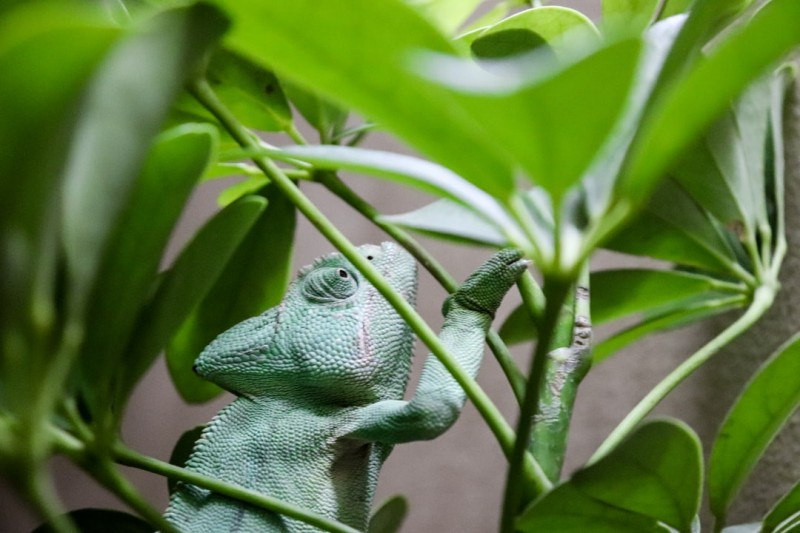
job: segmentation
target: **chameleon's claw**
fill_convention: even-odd
[[[479,311],[485,312],[493,316],[506,293],[531,262],[524,258],[521,251],[514,249],[504,249],[496,254],[474,272],[454,294],[453,299],[462,306]]]

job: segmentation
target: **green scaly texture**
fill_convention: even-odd
[[[436,438],[456,421],[466,399],[462,389],[435,357],[428,355],[418,387],[410,401],[403,400],[411,366],[413,336],[408,326],[371,284],[339,253],[322,257],[300,271],[280,305],[239,324],[219,336],[199,355],[195,368],[199,375],[237,395],[236,400],[220,411],[202,433],[186,466],[191,470],[267,494],[362,530],[366,528],[380,468],[395,443]],[[476,376],[482,359],[484,337],[502,298],[528,264],[517,251],[503,250],[484,263],[444,304],[445,322],[439,337],[470,375]],[[308,524],[238,502],[193,485],[180,483],[164,516],[181,531],[196,533],[319,531]],[[412,257],[395,243],[361,246],[359,250],[410,303],[414,303],[417,287],[417,267]]]

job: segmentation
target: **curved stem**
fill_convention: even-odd
[[[28,499],[52,530],[58,533],[79,533],[72,521],[67,515],[53,487],[48,475],[42,468],[38,467],[28,472],[28,478],[23,483]]]
[[[498,409],[479,385],[457,362],[433,331],[402,295],[395,291],[378,271],[338,229],[268,157],[253,157],[254,162],[266,175],[306,217],[381,294],[407,323],[420,339],[441,362],[463,389],[484,419],[506,455],[510,457],[515,438],[514,433]],[[206,82],[197,79],[188,87],[194,97],[215,116],[237,142],[245,148],[259,148],[258,142],[248,129],[243,127],[224,105],[218,99]],[[529,482],[539,491],[545,491],[551,484],[529,456],[524,471]],[[516,465],[521,466],[524,461],[519,461]]]
[[[628,436],[631,432],[645,417],[659,403],[675,388],[721,349],[732,341],[758,321],[769,308],[774,300],[775,288],[769,285],[764,285],[757,289],[751,304],[743,315],[727,328],[682,363],[650,391],[611,433],[589,460],[587,464],[592,464],[604,456]]]
[[[412,255],[440,284],[447,292],[452,293],[458,288],[458,283],[433,255],[429,252],[405,230],[380,218],[380,213],[376,209],[357,194],[332,172],[319,172],[319,181],[330,191],[344,201],[354,209],[385,232]],[[518,402],[521,403],[525,386],[525,377],[517,366],[507,347],[495,330],[491,329],[487,333],[486,340],[492,353],[506,376]]]

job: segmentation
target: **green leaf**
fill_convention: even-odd
[[[702,486],[702,449],[699,439],[691,429],[681,422],[673,420],[657,420],[642,424],[632,435],[599,461],[575,474],[570,481],[579,490],[588,496],[612,506],[653,518],[684,532],[691,532],[692,522],[699,509]]]
[[[269,183],[269,180],[261,173],[233,185],[225,189],[218,197],[218,204],[222,207],[226,206],[246,195],[256,193]]]
[[[4,102],[0,127],[0,237],[0,320],[0,343],[7,348],[0,350],[0,404],[15,411],[29,408],[33,373],[31,366],[43,368],[40,359],[53,356],[41,340],[50,332],[55,320],[59,222],[56,217],[60,177],[69,147],[69,132],[78,98],[95,68],[119,35],[119,30],[107,27],[75,6],[51,3],[29,3],[4,11],[0,17],[0,100]],[[39,336],[34,343],[33,332]]]
[[[666,0],[662,11],[659,18],[661,20],[681,13],[685,13],[689,8],[693,0]]]
[[[399,531],[406,516],[408,511],[408,503],[406,498],[401,495],[396,495],[383,502],[372,515],[369,522],[367,533],[395,533]]]
[[[405,0],[408,4],[413,6],[427,18],[437,25],[445,34],[451,35],[461,26],[482,2],[482,0]]]
[[[489,223],[471,210],[450,200],[442,199],[410,212],[396,215],[388,215],[380,216],[381,220],[437,238],[470,244],[491,246],[501,248],[509,243],[495,226]]]
[[[514,67],[525,73],[502,78],[465,60],[458,60],[439,55],[428,55],[420,64],[420,73],[460,93],[454,96],[470,114],[479,121],[487,139],[499,143],[510,157],[520,165],[530,180],[550,193],[556,206],[567,190],[576,183],[594,160],[612,132],[625,107],[642,46],[638,39],[629,39],[608,46],[566,67],[549,61],[534,62],[530,57],[504,60],[503,70]],[[588,94],[585,89],[588,85],[594,88]],[[615,76],[607,76],[612,70]]]
[[[724,523],[724,518],[729,506],[760,457],[791,415],[800,405],[800,336],[795,335],[772,355],[760,368],[743,390],[725,419],[712,449],[708,476],[710,508],[720,523]]]
[[[183,324],[170,342],[167,349],[167,362],[173,382],[181,395],[186,401],[194,403],[207,401],[221,392],[218,387],[196,376],[192,370],[195,359],[206,345],[210,343],[218,334],[241,321],[278,304],[281,300],[289,281],[295,218],[295,207],[272,185],[268,185],[264,192],[269,204],[245,237],[204,299]]]
[[[654,519],[610,506],[586,495],[573,484],[568,482],[557,487],[529,506],[517,521],[516,530],[525,533],[556,532],[561,533],[585,533],[589,531],[593,533],[645,533],[662,531]]]
[[[525,305],[518,305],[507,317],[502,324],[498,332],[502,340],[508,345],[513,345],[529,341],[534,340],[538,337],[538,327],[531,318],[530,312]]]
[[[347,111],[323,98],[313,91],[304,89],[290,82],[281,81],[284,91],[297,109],[310,125],[318,131],[321,142],[325,144],[329,143],[336,132],[344,126],[348,115]]]
[[[660,4],[660,0],[603,0],[602,7],[603,19],[607,26],[606,31],[622,31],[634,33],[642,32],[652,21]]]
[[[464,113],[453,100],[451,92],[420,79],[407,68],[412,53],[426,49],[450,55],[455,52],[453,45],[411,7],[398,0],[318,0],[310,10],[305,2],[262,2],[258,0],[225,2],[225,9],[236,21],[227,43],[239,52],[265,65],[269,65],[283,77],[305,88],[311,87],[333,102],[360,110],[365,116],[397,134],[424,154],[450,168],[463,177],[495,196],[507,197],[513,189],[511,168],[496,143],[488,142],[480,122]],[[391,24],[379,24],[375,21],[391,21]]]
[[[316,168],[353,171],[368,174],[415,187],[427,192],[454,200],[469,208],[488,224],[498,227],[513,242],[523,242],[524,238],[514,221],[494,198],[446,168],[431,162],[405,155],[388,152],[341,146],[296,146],[278,150],[267,150],[269,157],[288,161],[297,160],[312,163]]]
[[[590,19],[578,11],[569,8],[557,6],[545,6],[525,10],[505,19],[482,31],[471,35],[465,40],[470,43],[473,53],[478,57],[487,59],[505,57],[530,51],[542,44],[547,44],[558,58],[566,59],[575,53],[575,45],[596,46],[600,44],[600,35]]]
[[[672,85],[671,89],[664,93],[642,126],[622,181],[622,195],[637,204],[645,197],[663,174],[675,161],[724,110],[728,103],[752,81],[764,73],[768,67],[787,53],[800,42],[800,4],[794,0],[774,0],[765,5],[748,23],[732,32],[703,59]]]
[[[746,305],[746,297],[731,297],[717,298],[712,296],[683,301],[660,312],[647,316],[640,322],[622,330],[603,340],[594,344],[592,352],[594,364],[599,363],[623,348],[652,333],[673,329],[699,321],[728,311],[741,308]]]
[[[125,358],[128,363],[122,367],[120,396],[125,399],[132,388],[157,355],[167,344],[187,317],[199,304],[209,291],[240,244],[268,203],[264,198],[251,196],[237,201],[218,213],[199,230],[181,252],[170,269],[163,274],[152,298],[140,312],[136,328],[128,346]]]
[[[699,296],[709,297],[716,292],[718,296],[722,288],[716,280],[703,275],[671,270],[622,269],[593,272],[591,276],[592,298],[592,321],[600,324],[638,313],[657,313],[659,309]]]
[[[772,508],[764,518],[762,533],[770,533],[779,525],[791,518],[797,518],[800,513],[800,481],[795,486],[780,499]]]
[[[660,187],[644,210],[616,233],[604,246],[609,249],[634,255],[639,255],[704,269],[714,272],[729,273],[736,268],[737,259],[722,231],[706,212],[697,205],[686,192],[668,179]]]
[[[66,514],[73,520],[77,529],[81,533],[107,533],[111,531],[118,533],[152,533],[153,527],[139,518],[124,512],[106,509],[87,508],[74,511]],[[56,530],[44,524],[35,529],[32,533],[54,533]]]
[[[70,283],[71,304],[74,311],[80,312],[88,295],[88,289],[100,266],[102,255],[120,212],[128,199],[148,148],[184,82],[211,45],[224,31],[226,23],[217,10],[202,3],[191,7],[162,12],[142,24],[142,28],[133,31],[111,52],[91,83],[76,127],[74,144],[66,172],[63,196],[63,237]]]
[[[111,384],[110,376],[127,364],[135,364],[134,360],[124,357],[125,348],[140,310],[150,293],[167,242],[190,194],[212,157],[215,146],[215,130],[207,125],[186,125],[166,132],[157,137],[147,157],[141,175],[133,182],[129,198],[121,205],[99,265],[86,312],[86,322],[103,326],[87,328],[81,353],[81,373],[92,410],[107,409]]]
[[[195,444],[200,437],[206,426],[196,426],[195,428],[188,430],[182,434],[176,443],[170,456],[170,464],[184,468],[194,448]],[[167,478],[169,493],[173,495],[178,485],[178,481],[171,478]]]

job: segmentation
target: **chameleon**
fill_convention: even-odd
[[[428,355],[417,388],[409,401],[403,400],[412,362],[413,332],[385,298],[340,253],[332,253],[301,269],[279,305],[220,334],[196,359],[195,372],[237,396],[234,401],[222,409],[204,429],[186,463],[188,469],[248,488],[318,513],[362,531],[366,529],[380,468],[395,444],[438,437],[455,422],[466,400],[463,390],[438,359]],[[443,304],[444,322],[439,337],[461,366],[474,378],[482,360],[485,335],[500,302],[528,263],[517,250],[502,250],[477,269]],[[179,483],[164,516],[178,531],[195,533],[294,532],[320,531],[306,523],[225,497],[187,483]],[[417,288],[417,266],[412,256],[397,244],[385,242],[380,245],[363,245],[357,249],[411,305],[415,303]]]

